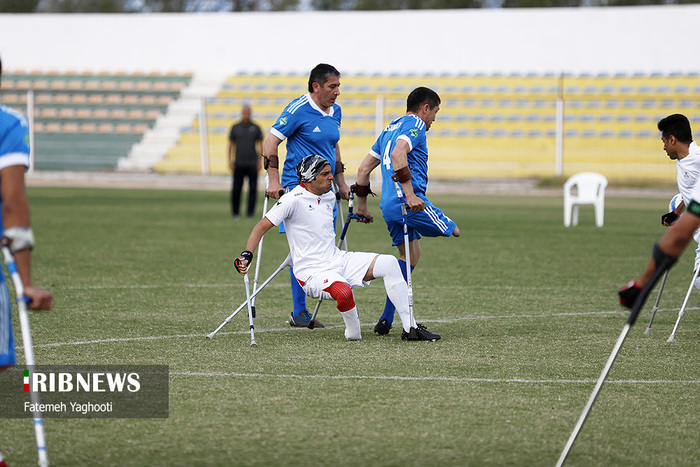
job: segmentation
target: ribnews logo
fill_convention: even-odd
[[[122,392],[126,390],[137,393],[140,389],[140,374],[135,372],[127,373],[100,372],[86,373],[77,373],[59,372],[43,373],[35,372],[30,376],[30,372],[27,368],[24,372],[23,392],[72,392],[73,390],[87,392]]]
[[[156,365],[138,366],[32,366],[25,368],[13,367],[0,375],[0,418],[13,418],[32,417],[35,412],[41,412],[44,417],[75,418],[167,418],[169,405],[169,373],[168,366]]]

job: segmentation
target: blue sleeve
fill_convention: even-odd
[[[28,135],[28,129],[22,126],[19,120],[17,120],[2,134],[0,134],[0,156],[8,154],[29,154]]]
[[[288,110],[291,105],[291,103],[282,113],[275,123],[272,128],[281,134],[286,138],[288,138],[300,127],[304,120],[294,116],[299,114],[301,112],[291,113]]]

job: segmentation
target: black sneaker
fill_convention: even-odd
[[[384,335],[388,334],[392,326],[393,325],[389,324],[387,319],[382,319],[375,325],[374,330],[374,332],[380,335]]]
[[[311,316],[306,309],[296,317],[292,315],[289,321],[290,326],[295,327],[308,327],[311,320]],[[324,325],[320,321],[316,320],[314,322],[314,328],[324,328]]]
[[[402,340],[417,341],[438,341],[441,337],[439,334],[433,333],[427,330],[425,326],[419,323],[417,323],[416,327],[412,327],[409,332],[402,331],[401,338]]]

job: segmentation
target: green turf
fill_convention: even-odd
[[[564,228],[561,196],[434,196],[432,200],[454,219],[462,230],[462,238],[423,239],[421,261],[414,273],[416,316],[443,339],[434,343],[402,342],[397,328],[383,338],[371,333],[385,301],[382,281],[355,292],[365,337],[361,342],[344,341],[342,319],[332,303],[323,303],[319,316],[326,329],[291,329],[285,323],[290,311],[289,277],[285,270],[257,300],[256,347],[251,347],[246,314],[242,312],[211,341],[205,339],[245,298],[243,282],[231,262],[242,249],[254,221],[230,219],[227,192],[209,192],[31,188],[30,193],[35,234],[34,281],[56,293],[54,312],[31,314],[37,364],[168,364],[170,369],[170,415],[168,419],[46,419],[46,429],[51,465],[285,465],[382,466],[387,465],[554,466],[626,321],[627,313],[617,304],[616,288],[640,273],[663,229],[658,221],[668,202],[666,198],[607,198],[605,227],[595,228],[592,207],[583,207],[579,227]],[[648,304],[630,333],[569,458],[569,465],[698,465],[700,461],[700,357],[698,296],[694,294],[673,343],[666,343],[690,279],[693,252],[688,252],[670,274],[651,335],[644,335],[652,303]],[[31,420],[1,420],[0,450],[10,465],[35,465],[35,444]],[[347,233],[351,249],[394,254],[375,198],[371,200],[377,222],[368,226],[354,224]],[[262,279],[271,274],[288,253],[285,237],[272,233],[265,238]]]

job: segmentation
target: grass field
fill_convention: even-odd
[[[293,329],[284,323],[290,312],[289,277],[285,270],[257,299],[256,346],[251,348],[246,313],[241,311],[212,341],[204,339],[245,299],[243,280],[231,266],[255,221],[230,219],[227,192],[33,188],[30,193],[37,246],[34,256],[34,282],[55,292],[55,310],[31,315],[37,364],[168,364],[170,372],[170,406],[168,419],[46,419],[49,458],[54,466],[133,465],[346,465],[554,466],[626,321],[627,313],[617,302],[616,289],[641,271],[664,228],[658,223],[668,198],[607,198],[605,227],[594,228],[592,207],[583,208],[579,227],[563,228],[561,196],[438,196],[431,198],[461,226],[461,238],[424,239],[422,260],[414,273],[416,317],[443,338],[435,343],[403,342],[396,328],[382,338],[371,333],[385,301],[382,280],[356,292],[364,340],[345,342],[341,317],[332,303],[323,303],[319,316],[326,329]],[[697,291],[693,296],[673,343],[666,343],[689,283],[693,252],[687,252],[671,272],[650,336],[644,334],[655,292],[632,329],[568,459],[568,465],[700,465],[700,323]],[[10,466],[36,465],[35,441],[30,419],[1,419],[0,450]],[[394,254],[375,199],[373,203],[377,223],[351,226],[348,236],[351,249]],[[265,239],[261,278],[273,272],[289,251],[284,237],[272,232]]]

